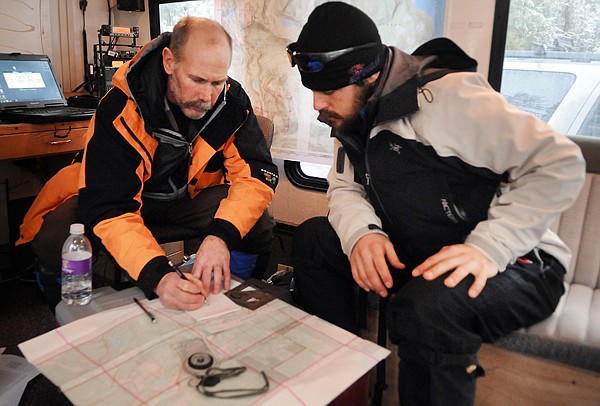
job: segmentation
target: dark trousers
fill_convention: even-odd
[[[474,403],[475,379],[483,373],[477,361],[477,354],[482,342],[491,342],[517,329],[531,325],[551,315],[564,291],[563,278],[566,271],[554,258],[540,251],[532,251],[523,259],[511,265],[503,272],[488,280],[483,292],[475,299],[469,298],[467,292],[474,278],[467,278],[454,288],[446,288],[442,277],[432,281],[410,277],[410,270],[392,270],[396,284],[387,309],[389,334],[392,342],[397,344],[400,360],[399,389],[402,406],[419,405],[468,405]],[[338,237],[326,218],[321,217],[308,220],[297,229],[294,238],[293,262],[296,286],[299,298],[307,311],[350,331],[357,332],[356,307],[356,285],[351,274],[349,260],[342,251]]]
[[[176,201],[166,202],[144,199],[141,213],[146,224],[150,227],[162,224],[175,225],[192,231],[199,238],[185,244],[186,253],[195,253],[201,241],[205,236],[205,231],[212,221],[222,199],[226,197],[229,188],[226,184],[206,189],[193,199],[185,197]],[[70,224],[80,222],[78,211],[78,199],[76,195],[62,204],[44,217],[44,221],[42,227],[31,243],[33,252],[37,257],[42,269],[41,284],[56,284],[56,278],[60,276],[62,246],[69,234]],[[236,250],[251,254],[259,254],[256,267],[266,267],[271,250],[275,224],[273,217],[266,211],[248,234],[243,238]],[[91,234],[91,230],[86,230],[86,234],[90,236],[96,254],[100,248],[99,243]],[[45,289],[51,289],[50,285]]]

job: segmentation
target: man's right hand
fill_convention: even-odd
[[[195,310],[201,307],[205,302],[208,295],[201,280],[195,277],[190,273],[185,274],[187,280],[183,279],[174,272],[170,272],[161,279],[155,290],[162,304],[166,307],[171,309],[186,310]]]
[[[360,238],[353,248],[350,258],[351,268],[353,277],[357,284],[363,289],[367,291],[373,290],[383,297],[387,297],[387,290],[393,286],[393,280],[388,267],[388,263],[393,267],[402,270],[405,266],[398,258],[393,245],[387,237],[378,233],[368,234]]]

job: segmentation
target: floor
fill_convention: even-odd
[[[18,344],[58,327],[53,311],[46,303],[31,273],[24,272],[9,278],[3,279],[0,285],[0,347],[4,347],[6,354],[22,355],[18,348]],[[59,389],[49,382],[41,373],[29,383],[21,400],[20,406],[40,406],[69,405],[70,403],[62,394]]]

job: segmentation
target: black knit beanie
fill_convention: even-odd
[[[309,17],[300,34],[294,50],[298,52],[325,52],[337,50],[373,43],[379,44],[378,46],[356,50],[333,60],[326,64],[324,68],[317,72],[300,72],[303,85],[311,90],[322,91],[334,90],[360,81],[381,70],[385,60],[385,46],[381,43],[381,39],[375,24],[364,12],[352,6],[342,2],[327,2],[315,8]]]

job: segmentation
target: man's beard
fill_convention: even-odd
[[[318,115],[317,120],[331,127],[335,128],[334,124],[334,120],[342,120],[342,126],[345,121],[344,118],[336,113],[333,112],[328,110],[320,110]]]
[[[317,120],[322,122],[340,132],[348,132],[355,127],[360,120],[360,114],[356,114],[349,118],[344,118],[335,113],[323,110],[319,114]],[[339,124],[334,126],[334,120],[338,120]]]
[[[370,87],[364,86],[360,86],[360,91],[354,101],[354,106],[355,112],[352,116],[344,117],[335,112],[326,109],[320,110],[317,120],[324,123],[329,126],[336,129],[336,130],[344,132],[352,128],[360,118],[360,110],[366,103],[368,99],[370,91]],[[335,125],[336,120],[340,124]]]

